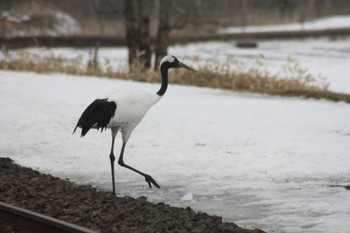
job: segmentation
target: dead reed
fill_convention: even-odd
[[[329,85],[324,78],[320,76],[316,77],[311,74],[300,66],[297,62],[291,59],[276,73],[272,73],[267,70],[264,61],[264,57],[256,58],[254,63],[249,66],[235,59],[230,59],[223,63],[213,61],[209,61],[203,64],[197,66],[198,72],[189,72],[180,69],[170,73],[170,82],[182,85],[190,85],[202,87],[209,87],[229,90],[271,94],[271,95],[292,96],[302,96],[320,99],[321,98],[337,101],[344,101],[350,103],[350,95],[331,92],[328,88]],[[10,55],[7,51],[3,50],[0,59],[0,69],[6,70],[27,71],[32,71],[42,73],[49,73],[56,72],[77,75],[97,76],[146,82],[160,82],[160,77],[158,71],[147,70],[140,64],[134,64],[129,70],[125,67],[113,67],[107,59],[103,60],[105,64],[101,65],[100,59],[97,61],[96,56],[91,57],[88,61],[82,57],[69,58],[60,56],[38,54],[21,51]],[[194,57],[192,62],[197,64],[198,58]]]

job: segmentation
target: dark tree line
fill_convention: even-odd
[[[52,27],[49,23],[49,14],[53,15],[57,11],[65,12],[78,21],[81,28],[80,36],[90,36],[113,37],[122,40],[126,39],[129,55],[129,65],[139,61],[147,68],[158,65],[160,60],[167,52],[169,40],[180,38],[184,39],[214,33],[218,27],[229,26],[240,26],[262,24],[269,24],[297,22],[303,23],[305,21],[328,15],[343,14],[350,14],[350,0],[344,0],[10,0],[0,0],[0,11],[12,11],[20,15],[30,15],[32,20],[40,16],[43,20],[33,22],[27,21],[23,24],[6,22],[3,15],[0,21],[0,36],[9,36],[14,30],[27,31],[30,36],[32,28],[43,33]]]
[[[342,0],[323,0],[239,0],[235,1],[229,0],[121,0],[95,0],[109,8],[118,9],[117,12],[124,17],[125,23],[127,47],[129,56],[128,61],[130,66],[136,62],[141,63],[147,68],[151,68],[153,63],[156,69],[161,58],[166,55],[170,37],[172,30],[181,29],[189,25],[193,25],[199,27],[203,25],[223,26],[226,25],[240,25],[242,26],[259,22],[270,23],[275,23],[280,19],[280,23],[292,21],[302,22],[324,14],[327,10],[340,8],[335,4],[339,4],[345,0]]]

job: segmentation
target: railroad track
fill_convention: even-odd
[[[40,214],[21,208],[1,202],[0,203],[0,220],[7,225],[14,226],[16,229],[20,229],[20,232],[33,233],[97,233],[94,231],[69,223]]]

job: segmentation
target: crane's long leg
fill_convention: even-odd
[[[114,196],[116,195],[115,188],[115,183],[114,166],[115,157],[114,154],[114,144],[116,135],[118,131],[119,130],[116,130],[112,129],[112,142],[110,154],[110,158],[111,170],[112,180],[113,192]]]
[[[115,138],[112,139],[112,144],[110,156],[111,171],[112,177],[112,178],[113,194],[115,195],[116,194],[115,191],[115,184],[114,169],[114,165],[115,157],[113,153],[114,144],[114,140]]]
[[[145,180],[148,184],[151,189],[152,187],[151,183],[158,188],[160,188],[160,187],[154,179],[149,175],[139,171],[136,169],[124,163],[123,159],[124,151],[126,143],[127,142],[123,142],[123,143],[120,155],[118,162],[119,165],[123,167],[127,168],[145,177]]]

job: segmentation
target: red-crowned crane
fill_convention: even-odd
[[[145,177],[145,180],[148,184],[150,188],[152,188],[152,184],[158,188],[161,188],[151,176],[140,171],[124,163],[123,157],[126,144],[132,132],[142,119],[146,113],[154,104],[158,102],[165,93],[168,86],[168,70],[172,68],[184,68],[195,72],[195,70],[179,61],[175,56],[167,55],[161,60],[160,67],[160,71],[162,79],[161,86],[157,93],[154,94],[138,90],[120,90],[114,92],[102,99],[97,99],[88,106],[81,116],[73,132],[74,133],[78,127],[82,129],[81,133],[81,137],[85,136],[88,131],[92,128],[95,128],[103,130],[109,128],[111,129],[112,139],[111,150],[109,155],[110,159],[112,177],[113,193],[115,196],[114,160],[115,162],[114,147],[115,138],[118,132],[121,131],[123,141],[118,163],[121,166],[129,169]]]

